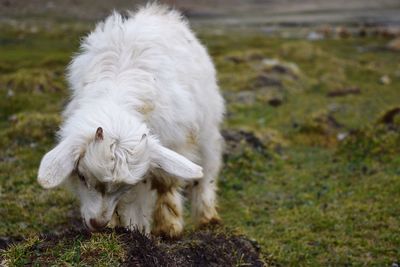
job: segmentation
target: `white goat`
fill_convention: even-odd
[[[223,116],[224,104],[217,85],[215,69],[205,49],[190,30],[186,22],[179,13],[162,6],[152,4],[142,8],[125,19],[119,13],[113,13],[83,40],[80,53],[76,55],[69,67],[68,78],[73,95],[64,113],[64,121],[59,132],[59,144],[42,158],[38,174],[38,182],[45,188],[52,188],[61,184],[68,184],[81,200],[81,214],[87,227],[91,230],[101,229],[107,225],[139,228],[149,232],[151,224],[154,234],[177,237],[183,230],[181,187],[183,182],[187,182],[194,221],[200,225],[213,222],[219,219],[216,209],[216,180],[221,163],[221,148],[222,140],[219,129]]]

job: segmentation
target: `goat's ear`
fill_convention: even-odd
[[[61,184],[64,180],[70,176],[73,170],[74,166],[74,161],[72,153],[72,147],[69,141],[65,140],[60,143],[43,157],[41,161],[38,173],[38,181],[41,186],[45,188],[52,188],[57,186]]]
[[[102,127],[98,127],[96,131],[95,137],[95,141],[99,142],[100,141],[104,140],[104,136]]]
[[[185,179],[194,179],[203,177],[202,167],[194,163],[188,159],[181,155],[169,149],[164,147],[157,142],[151,142],[151,159],[152,165],[161,169],[172,175]]]

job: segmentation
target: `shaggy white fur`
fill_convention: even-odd
[[[219,129],[223,116],[224,104],[217,85],[215,69],[205,49],[191,31],[179,13],[163,6],[152,4],[142,8],[125,19],[116,12],[97,25],[95,30],[83,40],[80,51],[69,66],[68,78],[73,95],[63,114],[64,121],[59,132],[59,144],[44,156],[39,169],[38,180],[43,187],[51,188],[66,182],[81,199],[81,211],[85,224],[92,230],[104,227],[108,223],[129,227],[138,227],[148,231],[154,216],[153,229],[155,233],[172,236],[179,235],[182,230],[181,197],[178,189],[182,181],[190,181],[193,218],[200,224],[219,219],[216,210],[216,180],[220,166],[222,141]]]

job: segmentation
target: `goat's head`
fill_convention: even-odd
[[[38,182],[45,188],[53,188],[67,181],[79,197],[81,204],[81,213],[86,226],[91,230],[101,229],[108,224],[121,197],[136,184],[145,178],[148,173],[156,169],[160,169],[174,176],[184,179],[193,179],[202,177],[202,168],[179,154],[161,145],[154,137],[141,133],[139,138],[128,140],[119,140],[108,136],[100,126],[92,136],[89,142],[82,146],[74,144],[73,138],[66,138],[44,156],[41,162],[38,175]]]

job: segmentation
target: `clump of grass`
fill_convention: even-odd
[[[303,40],[302,41],[294,42],[288,42],[282,45],[280,49],[280,54],[285,57],[288,58],[295,58],[300,61],[306,61],[315,60],[319,58],[320,56],[324,54],[324,52],[321,48],[314,44]]]
[[[377,160],[383,162],[388,162],[393,161],[400,162],[400,112],[396,112],[399,108],[393,108],[383,113],[383,114],[377,122],[368,125],[361,129],[358,129],[350,133],[350,134],[341,145],[339,148],[338,153],[345,156],[349,159],[353,161]]]
[[[299,127],[299,131],[303,133],[315,133],[325,135],[330,135],[336,133],[338,128],[342,127],[341,126],[333,116],[332,114],[325,110],[320,110],[316,112],[307,117],[305,121],[298,126]]]
[[[4,139],[2,139],[2,143],[13,143],[14,145],[21,146],[34,143],[43,143],[48,144],[54,142],[54,137],[60,123],[61,119],[59,114],[46,114],[35,112],[23,113],[19,113],[11,118],[11,126],[7,130],[2,133]]]
[[[343,125],[338,122],[332,113],[324,109],[315,112],[311,114],[302,121],[296,123],[295,127],[298,132],[293,137],[296,141],[298,143],[321,146],[334,147],[338,144],[338,133],[343,129]]]
[[[34,253],[34,252],[30,250],[41,241],[37,235],[32,235],[34,236],[29,237],[23,242],[12,245],[11,247],[4,251],[1,251],[0,256],[1,254],[0,263],[4,266],[22,266],[30,264],[30,257],[35,254]]]
[[[85,231],[69,230],[65,231],[61,234],[57,235],[52,234],[48,235],[36,236],[27,239],[22,242],[12,245],[2,253],[4,263],[10,266],[33,265],[37,266],[48,265],[75,265],[94,266],[92,265],[102,266],[117,265],[123,261],[125,257],[125,251],[121,243],[117,234],[113,232],[103,233],[98,233],[91,235]]]
[[[64,87],[63,83],[60,80],[61,73],[48,70],[49,69],[20,69],[15,72],[1,76],[0,81],[0,88],[8,90],[8,94],[17,94],[21,92],[30,93],[39,93],[54,92],[61,91]]]
[[[95,265],[104,263],[106,265],[115,265],[121,262],[121,260],[124,260],[126,256],[126,253],[116,233],[113,232],[107,235],[99,234],[92,235],[91,239],[81,244],[81,252],[86,264],[91,265]]]

